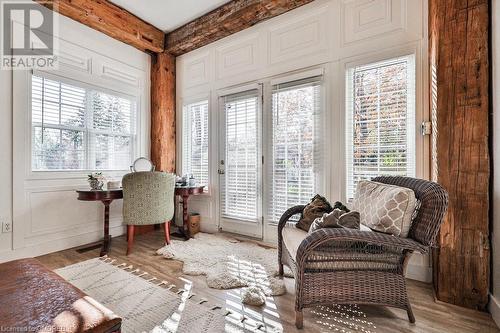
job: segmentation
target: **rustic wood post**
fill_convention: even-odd
[[[490,258],[489,239],[489,198],[490,160],[488,144],[489,124],[489,69],[488,46],[489,19],[488,0],[465,1],[461,0],[429,0],[429,53],[431,82],[430,87],[431,109],[433,124],[432,164],[434,180],[443,185],[449,193],[449,208],[439,235],[439,247],[433,254],[434,287],[439,300],[471,308],[485,310],[488,299]]]
[[[151,55],[151,159],[156,166],[156,170],[171,172],[175,172],[176,139],[175,106],[176,101],[175,88],[175,57],[167,53],[160,53]]]

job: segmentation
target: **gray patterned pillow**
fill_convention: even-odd
[[[412,220],[412,216],[415,210],[416,200],[414,192],[410,189],[402,187],[370,181],[360,181],[357,186],[355,197],[352,204],[352,208],[360,213],[360,217],[361,223],[374,230],[406,238],[408,235]]]
[[[360,214],[355,211],[351,211],[347,212],[343,210],[336,208],[332,212],[328,213],[324,213],[322,217],[316,218],[309,229],[309,233],[322,228],[341,228],[360,229]]]

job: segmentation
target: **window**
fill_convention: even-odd
[[[192,174],[199,185],[203,185],[207,186],[209,184],[208,139],[208,100],[186,105],[183,110],[182,155],[183,174]]]
[[[357,183],[361,180],[370,179],[379,175],[392,175],[415,176],[415,71],[414,56],[410,55],[371,64],[350,68],[347,72],[346,131],[347,177],[346,192],[348,200],[353,198]]]
[[[255,221],[258,217],[259,179],[259,138],[258,134],[259,98],[259,90],[248,91],[223,97],[224,113],[224,154],[225,158],[223,179],[221,185],[221,210],[224,217],[242,220]]]
[[[317,172],[320,167],[321,156],[319,126],[319,117],[321,113],[321,86],[322,80],[321,76],[282,84],[274,85],[272,95],[272,139],[271,184],[269,221],[276,223],[286,209],[294,205],[307,203],[314,195],[317,190],[316,185]]]
[[[95,89],[78,86],[39,76],[33,74],[31,87],[32,131],[32,170],[36,171],[59,170],[127,170],[131,164],[135,139],[135,122],[136,104],[132,99],[106,93]]]

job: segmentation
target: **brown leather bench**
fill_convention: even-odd
[[[1,331],[18,332],[120,332],[121,319],[112,312],[50,270],[34,259],[23,259],[0,264],[0,326]]]

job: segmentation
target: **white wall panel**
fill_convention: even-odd
[[[99,70],[98,75],[102,78],[110,81],[116,84],[119,82],[134,88],[140,88],[142,83],[144,79],[144,72],[120,63],[110,61],[106,59],[105,60],[101,59],[99,62]]]
[[[328,10],[327,5],[306,14],[293,20],[269,29],[269,56],[271,65],[278,63],[301,58],[306,61],[309,56],[328,51],[330,42],[327,36],[324,32],[327,30]]]
[[[92,58],[91,54],[87,50],[83,48],[67,42],[63,40],[59,40],[59,44],[60,48],[59,52],[58,59],[59,68],[63,70],[70,70],[80,71],[84,73],[91,74],[92,72]]]
[[[217,79],[221,79],[243,73],[257,70],[262,66],[262,62],[263,57],[266,53],[259,45],[260,38],[258,32],[242,38],[234,39],[229,43],[225,43],[215,49],[216,59],[216,74]]]
[[[406,0],[343,0],[341,7],[342,12],[341,16],[344,29],[342,34],[343,38],[342,40],[343,46],[366,39],[389,33],[406,30]]]
[[[209,52],[204,52],[189,59],[183,63],[183,69],[180,73],[183,80],[181,86],[187,88],[208,83],[209,83],[211,79],[210,74],[211,65],[210,60],[210,56]]]

